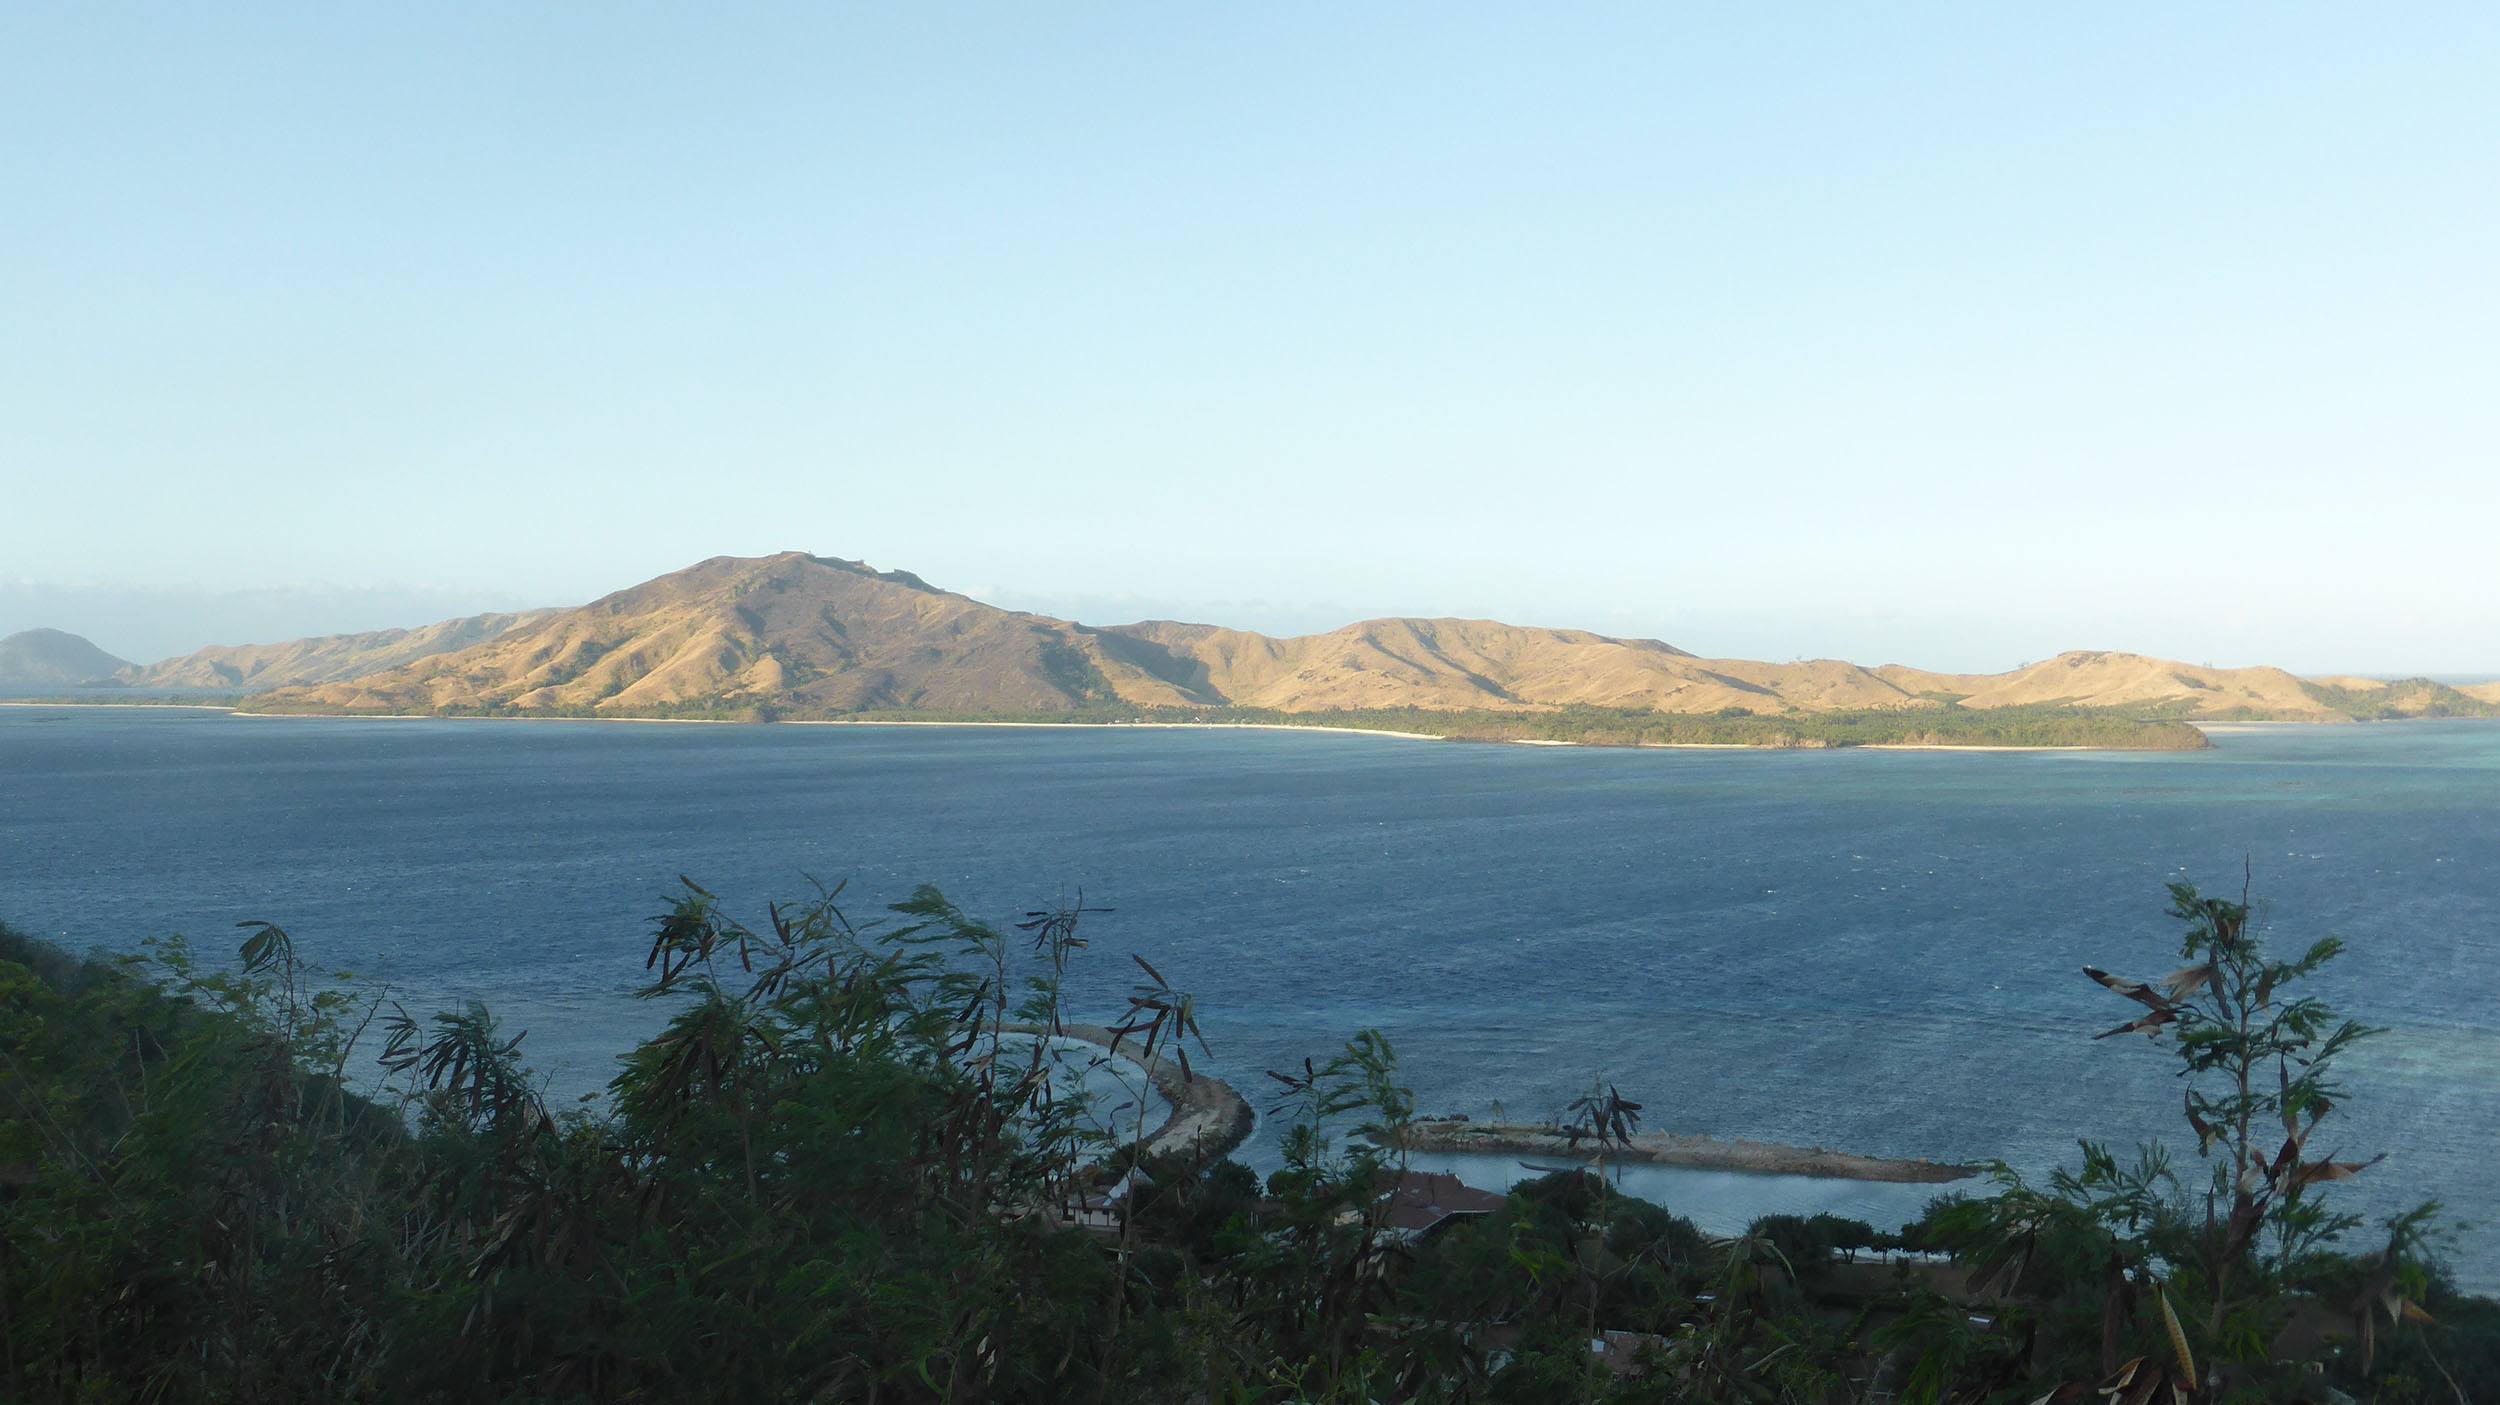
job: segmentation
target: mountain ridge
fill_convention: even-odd
[[[466,648],[559,612],[551,608],[530,611],[489,613],[452,619],[425,626],[308,637],[276,644],[213,645],[152,664],[124,666],[114,677],[126,686],[166,690],[195,689],[262,691],[343,681],[379,672],[438,653]]]
[[[613,716],[719,701],[772,699],[810,709],[1051,710],[1082,700],[1110,701],[1081,626],[998,609],[934,587],[907,572],[880,572],[865,564],[792,552],[765,558],[717,557],[617,592],[470,648],[439,654],[359,679],[272,694],[272,700],[352,711],[506,708],[522,712],[585,709]]]
[[[1535,714],[1575,708],[1760,718],[1906,710],[2120,709],[2174,718],[2344,721],[2360,715],[2500,714],[2500,684],[2485,694],[2417,680],[2368,690],[2352,679],[2309,681],[2277,668],[2215,669],[2110,650],[2076,650],[1999,675],[1951,674],[1892,664],[1871,668],[1841,660],[1763,661],[1704,658],[1662,641],[1472,619],[1388,617],[1311,635],[1282,636],[1162,619],[1101,627],[988,605],[905,572],[795,550],[761,558],[714,557],[568,610],[539,612],[492,637],[358,675],[272,690],[251,700],[256,710],[636,716],[705,711],[801,716],[894,712],[960,715],[1047,715],[1113,708],[1251,710],[1289,715],[1391,711]]]

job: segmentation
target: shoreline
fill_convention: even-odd
[[[1316,723],[1258,722],[1073,721],[879,718],[793,718],[764,721],[715,717],[452,715],[421,713],[276,712],[250,710],[239,703],[16,699],[0,701],[0,707],[180,710],[219,712],[233,717],[309,720],[576,723],[675,725],[978,728],[1089,728],[1098,729],[1314,732],[1420,741],[1610,750],[1813,751],[1898,751],[1984,753],[2188,753],[2186,748],[2051,744],[1869,742],[1843,746],[1787,746],[1737,742],[1648,742],[1616,743],[1544,738],[1479,738]],[[2302,727],[2331,724],[2298,720],[2201,723],[2186,721],[2209,740],[2237,728]]]
[[[48,701],[37,699],[0,700],[0,707],[45,708],[170,709],[226,712],[232,715],[240,710],[232,705],[209,703],[137,702]]]
[[[1851,745],[1759,745],[1751,743],[1701,743],[1645,742],[1620,744],[1541,739],[1507,739],[1507,744],[1546,747],[1588,747],[1594,749],[1637,750],[1641,749],[1732,750],[1779,752],[1915,751],[2004,753],[2081,752],[2188,754],[2190,749],[2178,748],[2071,745],[2064,744],[2031,746],[2011,744],[1969,743],[1859,743]]]
[[[1630,1146],[1613,1146],[1605,1152],[1608,1162],[1902,1184],[1945,1184],[1975,1177],[1982,1168],[1918,1158],[1882,1158],[1742,1139],[1721,1139],[1693,1134],[1658,1132],[1635,1134]],[[1454,1154],[1528,1155],[1594,1162],[1597,1150],[1585,1143],[1577,1144],[1552,1127],[1430,1120],[1412,1124],[1402,1145],[1404,1150]]]
[[[612,716],[547,716],[260,712],[232,708],[209,708],[248,718],[295,720],[310,720],[565,723],[752,726],[805,726],[1150,730],[1266,730],[1296,732],[1323,732],[1441,742],[1450,738],[1429,734],[1335,726],[1265,723],[1066,722],[898,719],[779,719],[763,722],[726,718],[684,718]],[[77,706],[82,704],[30,704],[26,706]],[[102,708],[121,704],[91,704]]]
[[[1407,742],[1471,742],[1518,747],[1583,747],[1587,750],[1689,750],[1693,752],[2096,752],[2173,752],[2176,747],[2022,747],[1984,742],[1860,742],[1852,747],[1783,747],[1745,742],[1572,742],[1554,737],[1449,737],[1438,732],[1396,732],[1385,727],[1337,727],[1320,722],[977,722],[936,717],[777,717],[769,722],[752,722],[735,717],[555,717],[444,715],[440,712],[259,712],[225,702],[41,702],[37,700],[0,700],[1,707],[166,707],[183,712],[225,712],[226,717],[271,717],[298,722],[621,722],[678,727],[1082,727],[1139,732],[1333,732],[1350,737],[1390,737]],[[2311,722],[2277,722],[2286,727],[2304,727]]]
[[[237,708],[229,710],[233,716],[256,719],[329,721],[334,720],[385,722],[409,721],[456,722],[511,722],[534,723],[565,722],[592,723],[624,723],[654,725],[752,725],[728,718],[606,717],[443,715],[437,714],[317,713],[266,712]]]
[[[1288,723],[1116,722],[975,721],[892,719],[835,719],[782,719],[770,725],[800,726],[1074,728],[1149,730],[1265,730],[1297,732],[1322,732],[1428,741],[1453,740],[1442,735],[1316,724],[1309,725]]]
[[[2079,745],[2056,745],[2026,746],[2005,744],[1895,743],[1865,743],[1849,749],[1862,750],[1912,751],[2003,752],[2073,752],[2170,751],[2174,754],[2189,754],[2183,749],[2151,748],[2098,747]]]
[[[1152,1086],[1167,1100],[1168,1112],[1164,1122],[1141,1140],[1146,1155],[1184,1155],[1209,1161],[1228,1154],[1247,1139],[1256,1122],[1251,1105],[1228,1083],[1212,1075],[1183,1070],[1176,1061],[1157,1055],[1149,1062],[1138,1049],[1116,1045],[1111,1029],[1095,1025],[1063,1024],[1055,1030],[1021,1023],[1007,1026],[1006,1033],[1038,1038],[1064,1038],[1092,1045],[1144,1072]]]

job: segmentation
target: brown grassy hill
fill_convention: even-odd
[[[451,620],[417,629],[395,629],[309,638],[280,644],[213,646],[150,665],[123,667],[118,680],[135,687],[171,689],[243,689],[259,691],[346,681],[395,668],[433,655],[467,648],[543,621],[558,611],[539,610],[514,613],[491,613]]]
[[[1978,709],[2049,704],[2091,707],[2119,707],[2186,704],[2191,715],[2212,716],[2247,712],[2294,720],[2334,720],[2347,716],[2318,700],[2296,676],[2275,668],[2215,669],[2117,652],[2073,651],[2004,675],[1970,681],[1980,683],[1960,705]]]
[[[1825,711],[1896,708],[1916,705],[1921,701],[1898,685],[1861,666],[1834,660],[1806,660],[1783,664],[1724,659],[1708,661],[1707,666],[1714,674],[1743,686],[1757,687],[1781,700],[1787,707],[1807,711]]]
[[[1210,626],[1157,622],[1103,629],[991,607],[904,574],[794,552],[763,559],[718,558],[471,646],[356,679],[271,693],[260,707],[367,712],[505,710],[627,714],[764,705],[799,713],[899,710],[984,713],[1048,712],[1113,702],[1144,706],[1235,706],[1294,712],[1346,709],[1529,710],[1576,704],[1698,713],[1899,706],[1912,701],[1899,689],[1857,666],[1826,661],[1791,665],[1701,660],[1661,642],[1466,620],[1379,619],[1318,635],[1282,639]]]
[[[2500,706],[2500,679],[2495,681],[2462,686],[2457,690],[2479,701]]]
[[[756,709],[797,716],[879,711],[1019,715],[1117,707],[1232,707],[1290,713],[1403,709],[1525,714],[1572,707],[1765,716],[1931,707],[1956,698],[1963,709],[2075,706],[2326,720],[2375,715],[2459,714],[2486,706],[2459,692],[2372,691],[2303,681],[2274,668],[2212,669],[2118,653],[2077,652],[2003,675],[1961,675],[1824,660],[1777,663],[1702,658],[1658,641],[1462,619],[1379,618],[1321,634],[1283,638],[1207,625],[1154,621],[1101,629],[994,607],[901,573],[791,551],[767,558],[715,558],[580,607],[516,621],[492,637],[367,675],[272,692],[254,705],[275,710],[382,712],[508,711],[629,716]]]
[[[473,647],[349,682],[271,694],[263,706],[368,712],[467,710],[580,711],[621,715],[761,703],[808,711],[887,709],[981,712],[1055,711],[1115,697],[1108,671],[1141,698],[1185,702],[1168,684],[1106,657],[1088,632],[1066,622],[997,609],[900,573],[792,552],[759,559],[713,558]]]
[[[1951,699],[1969,696],[2000,680],[2003,675],[1977,675],[1940,673],[1899,664],[1885,664],[1871,670],[1876,676],[1914,696],[1926,699]]]
[[[1157,621],[1109,628],[1102,633],[1150,643],[1183,665],[1173,681],[1196,694],[1242,706],[1293,712],[1390,708],[1521,710],[1576,705],[1702,713],[1734,709],[1753,713],[1901,706],[1911,701],[1901,690],[1856,665],[1826,661],[1784,665],[1704,659],[1656,640],[1622,639],[1575,630],[1521,627],[1483,620],[1393,618],[1367,621],[1319,635],[1279,638],[1210,626]]]
[[[129,667],[128,663],[108,653],[81,636],[54,629],[38,628],[0,637],[0,690],[24,692],[78,687],[82,685],[110,682],[117,671]]]

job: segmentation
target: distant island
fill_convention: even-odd
[[[1296,638],[1163,620],[1099,627],[991,606],[902,572],[795,551],[762,558],[716,557],[578,607],[471,617],[414,629],[210,649],[145,666],[124,663],[76,636],[41,630],[0,640],[0,692],[54,694],[77,688],[222,698],[243,712],[298,715],[1305,726],[1496,742],[1809,748],[1868,746],[2190,749],[2208,744],[2193,723],[2253,720],[2335,722],[2403,717],[2500,717],[2500,683],[2456,687],[2425,679],[2301,678],[2276,668],[2213,669],[2119,652],[2077,651],[2003,674],[1971,675],[1823,660],[1782,663],[1704,658],[1659,641],[1464,619],[1387,618]]]
[[[136,667],[110,654],[83,637],[55,629],[38,628],[0,638],[0,691],[20,692],[71,689],[97,682],[115,683],[119,674]]]

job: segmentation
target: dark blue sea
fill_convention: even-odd
[[[242,918],[277,920],[321,963],[385,980],[411,1005],[487,1000],[562,1093],[592,1090],[659,1012],[635,1002],[648,924],[685,873],[760,921],[766,903],[845,879],[854,917],[933,882],[974,913],[1004,920],[1078,890],[1102,907],[1076,986],[1080,1015],[1116,1016],[1140,953],[1198,999],[1214,1069],[1246,1090],[1368,1025],[1388,1033],[1426,1110],[1544,1117],[1602,1075],[1645,1104],[1648,1127],[1953,1160],[2001,1158],[2033,1173],[2072,1158],[2075,1140],[2163,1137],[2187,1157],[2169,1054],[2139,1039],[2092,1041],[2129,1008],[2078,974],[2084,962],[2151,976],[2178,964],[2163,884],[2179,878],[2237,895],[2247,868],[2283,944],[2336,933],[2352,948],[2318,984],[2347,1013],[2393,1030],[2349,1062],[2351,1100],[2318,1138],[2344,1156],[2389,1152],[2348,1199],[2371,1215],[2434,1197],[2465,1223],[2452,1257],[2470,1287],[2500,1284],[2500,723],[2228,728],[2201,754],[1639,751],[1435,743],[1311,732],[399,722],[242,718],[207,711],[0,707],[0,921],[74,945],[121,949],[169,932],[224,950]],[[1829,1206],[1895,1222],[1916,1212],[1925,1190],[1652,1171],[1640,1191],[1722,1224],[1762,1209]]]

